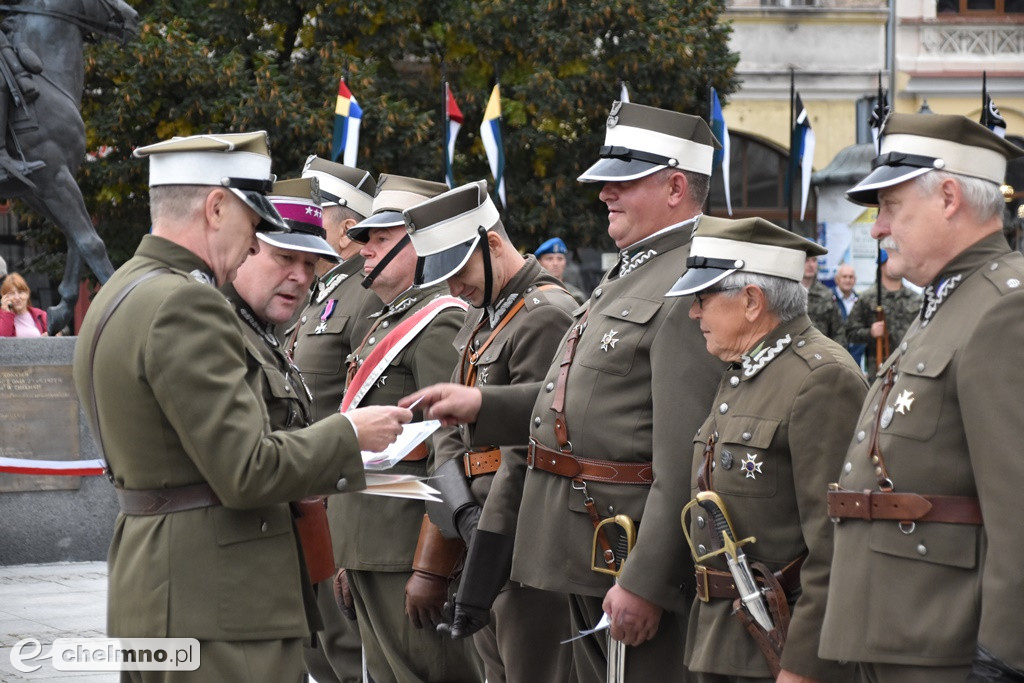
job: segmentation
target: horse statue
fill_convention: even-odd
[[[114,272],[104,244],[96,231],[74,176],[85,158],[85,128],[80,109],[84,83],[83,44],[103,36],[114,37],[125,43],[137,33],[138,13],[122,0],[23,0],[16,4],[0,5],[5,16],[0,44],[0,130],[6,136],[6,145],[0,145],[0,198],[19,198],[62,230],[67,240],[67,253],[63,279],[59,286],[60,302],[47,310],[50,334],[60,331],[70,322],[85,264],[103,284]]]

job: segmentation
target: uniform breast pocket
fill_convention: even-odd
[[[503,350],[508,340],[504,339],[494,342],[488,346],[481,355],[476,366],[476,386],[492,384],[504,384],[508,382],[507,371],[503,369],[503,364],[498,362],[502,359]]]
[[[776,491],[779,465],[772,456],[771,447],[781,420],[738,415],[729,420],[727,424],[720,426],[719,445],[714,455],[715,459],[712,475],[712,488],[724,494],[753,497],[771,497]]]
[[[887,398],[881,419],[882,432],[918,440],[927,440],[935,434],[940,419],[943,400],[947,385],[953,381],[951,366],[955,350],[951,347],[931,346],[911,350],[899,362],[897,379]]]
[[[614,301],[609,309],[596,313],[590,317],[577,354],[580,365],[614,375],[624,376],[629,373],[637,355],[643,348],[643,341],[651,322],[661,307],[663,303],[632,297],[620,297]]]
[[[301,354],[303,372],[307,372],[319,374],[330,374],[342,371],[345,363],[345,356],[339,352],[339,346],[349,347],[350,341],[341,336],[349,333],[349,325],[350,315],[333,315],[327,319],[325,327],[320,322],[308,330],[298,344],[303,347]]]

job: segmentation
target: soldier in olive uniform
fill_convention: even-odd
[[[451,293],[469,301],[473,305],[454,343],[462,358],[451,379],[468,386],[496,386],[539,381],[546,372],[562,333],[570,326],[576,303],[556,277],[546,272],[533,256],[521,257],[509,239],[483,180],[455,189],[403,212],[418,258],[417,285],[428,286],[447,280]],[[435,458],[435,484],[444,496],[445,504],[428,504],[428,512],[441,529],[470,543],[479,521],[485,529],[513,537],[526,465],[526,446],[480,448],[470,444],[465,431],[451,428],[441,438]],[[570,630],[567,596],[507,582],[493,604],[489,626],[473,635],[477,650],[484,662],[487,681],[494,683],[569,680],[571,649],[560,644]],[[513,478],[517,485],[502,488],[511,495],[491,500],[488,494],[494,479]],[[502,577],[507,580],[509,567],[506,562]]]
[[[807,313],[814,325],[829,338],[841,344],[846,344],[844,322],[844,317],[840,309],[841,305],[833,291],[827,287],[817,279],[818,267],[818,261],[817,256],[808,256],[805,261],[802,283],[808,293]]]
[[[369,314],[379,309],[381,303],[372,290],[361,286],[363,259],[358,253],[362,245],[347,238],[347,230],[370,215],[376,183],[367,171],[309,156],[302,173],[303,178],[315,179],[319,183],[325,238],[341,259],[322,259],[317,267],[317,281],[292,336],[291,355],[303,374],[312,394],[312,419],[316,421],[338,412],[344,391],[346,376],[345,361],[352,349],[353,336],[358,343],[365,332]],[[305,649],[305,659],[310,672],[319,683],[354,683],[363,679],[362,648],[356,624],[343,616],[335,600],[333,580],[317,586],[317,598],[325,628],[317,634],[317,644]],[[340,527],[345,522],[333,514],[329,505],[328,514],[333,527]]]
[[[337,497],[330,502],[333,518],[344,522],[331,528],[339,567],[344,568],[365,651],[368,673],[377,683],[425,681],[480,681],[483,677],[479,660],[470,643],[454,643],[434,630],[462,547],[435,535],[421,535],[426,510],[421,500]],[[372,215],[349,230],[349,238],[361,243],[366,280],[385,306],[371,316],[372,323],[364,338],[354,345],[349,364],[349,381],[342,404],[343,411],[357,405],[392,405],[415,389],[449,378],[459,358],[452,342],[465,320],[466,303],[448,295],[447,285],[415,288],[416,254],[410,243],[401,211],[448,190],[445,184],[385,174],[380,177]],[[386,472],[426,476],[431,470],[434,448],[430,439]]]
[[[421,392],[427,416],[474,423],[473,443],[520,443],[529,435],[528,465],[514,547],[511,579],[536,588],[569,594],[574,630],[593,628],[606,612],[611,620],[610,635],[626,645],[625,680],[657,681],[670,671],[676,680],[686,680],[682,643],[693,591],[693,563],[679,527],[680,503],[688,488],[691,440],[704,417],[723,367],[706,352],[697,325],[686,317],[691,298],[665,298],[689,252],[689,242],[707,194],[715,137],[699,117],[618,101],[612,106],[600,160],[579,177],[581,181],[605,183],[599,195],[609,211],[609,234],[621,251],[619,262],[604,276],[558,350],[542,384],[470,389],[451,384]],[[640,526],[636,543],[617,578],[594,570],[595,520],[624,514]],[[574,664],[581,681],[605,681],[609,646],[605,631],[573,641]],[[453,635],[464,635],[486,624],[488,603],[460,592],[452,627]],[[512,539],[479,528],[470,548],[462,586],[473,573],[475,556],[509,551]],[[606,554],[601,547],[598,569],[618,570],[623,549],[611,547]],[[507,495],[496,480],[488,497]],[[618,538],[604,538],[611,546],[619,546]]]
[[[880,370],[864,404],[838,482],[828,490],[828,514],[836,520],[834,560],[820,648],[821,657],[858,663],[862,681],[920,682],[1014,680],[1024,679],[1024,650],[1021,646],[1021,616],[1024,612],[1024,541],[1019,518],[1024,469],[1019,436],[1024,410],[1019,394],[1024,378],[1021,341],[1024,335],[1024,257],[1010,249],[1002,233],[1003,197],[1000,191],[1008,160],[1024,156],[1024,151],[961,115],[893,115],[886,120],[874,171],[846,194],[853,201],[880,209],[871,233],[888,253],[889,273],[926,288],[922,312]]]
[[[205,135],[171,140],[135,150],[150,159],[152,234],[145,236],[134,257],[118,270],[97,295],[81,329],[74,361],[75,384],[105,458],[121,505],[109,554],[108,632],[113,637],[193,637],[201,642],[201,668],[198,673],[124,672],[124,680],[297,681],[303,672],[301,640],[318,621],[302,565],[288,503],[307,495],[357,489],[365,484],[359,449],[378,450],[394,439],[411,415],[402,409],[380,407],[339,415],[298,431],[271,431],[267,405],[250,384],[241,322],[215,286],[229,283],[246,257],[260,251],[255,231],[289,229],[265,196],[272,183],[266,133]]]
[[[730,220],[705,218],[694,235],[687,271],[667,295],[696,294],[689,315],[700,323],[710,353],[729,363],[706,420],[695,436],[691,495],[715,494],[732,523],[734,541],[753,536],[757,540],[741,547],[750,563],[760,562],[778,578],[777,597],[791,609],[791,619],[775,610],[763,629],[789,634],[783,646],[763,650],[735,613],[734,604],[740,596],[724,555],[707,556],[723,546],[720,526],[710,512],[696,504],[688,514],[688,533],[697,556],[697,592],[686,636],[687,666],[704,683],[735,681],[828,681],[832,683],[850,679],[853,668],[817,658],[818,636],[823,618],[832,553],[832,529],[825,513],[823,490],[841,464],[867,387],[860,369],[847,351],[815,328],[806,314],[806,293],[800,282],[806,255],[823,255],[825,248],[761,219]]]
[[[541,266],[556,278],[563,283],[567,290],[579,304],[585,303],[588,297],[585,293],[573,284],[566,281],[564,277],[567,261],[567,247],[561,238],[555,237],[547,240],[538,247],[534,254]]]
[[[851,344],[861,344],[865,346],[865,365],[870,383],[874,381],[878,365],[886,359],[877,359],[877,340],[884,332],[888,338],[887,348],[891,351],[903,338],[912,323],[919,315],[922,303],[922,297],[903,285],[902,278],[892,276],[889,272],[887,252],[883,248],[880,252],[882,286],[881,306],[884,312],[884,323],[877,318],[878,288],[874,287],[867,291],[855,302],[845,323],[847,341]]]

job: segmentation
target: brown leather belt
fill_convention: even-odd
[[[696,565],[697,598],[703,602],[707,602],[712,599],[735,599],[740,597],[731,573],[724,571],[714,570],[701,565]],[[800,587],[800,570],[806,555],[802,555],[774,574],[776,578],[788,597],[792,597]],[[756,577],[759,584],[763,583],[761,576]]]
[[[414,462],[421,461],[427,458],[429,454],[429,450],[426,443],[422,442],[415,447],[409,454],[402,458],[402,462]]]
[[[579,480],[618,484],[651,485],[653,481],[653,471],[651,463],[622,463],[613,461],[588,459],[554,451],[540,445],[531,438],[527,456],[527,464],[530,469],[536,468],[556,475]]]
[[[465,471],[467,478],[471,478],[495,472],[499,469],[502,459],[502,454],[500,448],[493,448],[488,450],[476,451],[472,451],[465,453],[463,457]]]
[[[904,522],[931,522],[981,525],[983,521],[978,499],[972,497],[869,491],[828,490],[827,495],[828,515],[834,519],[892,520]]]
[[[168,488],[137,490],[115,488],[121,511],[126,515],[145,516],[171,513],[221,505],[221,501],[207,483]]]

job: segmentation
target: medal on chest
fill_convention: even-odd
[[[312,333],[318,335],[326,331],[327,327],[327,321],[333,313],[336,307],[337,300],[331,298],[327,303],[320,317],[320,321]]]

